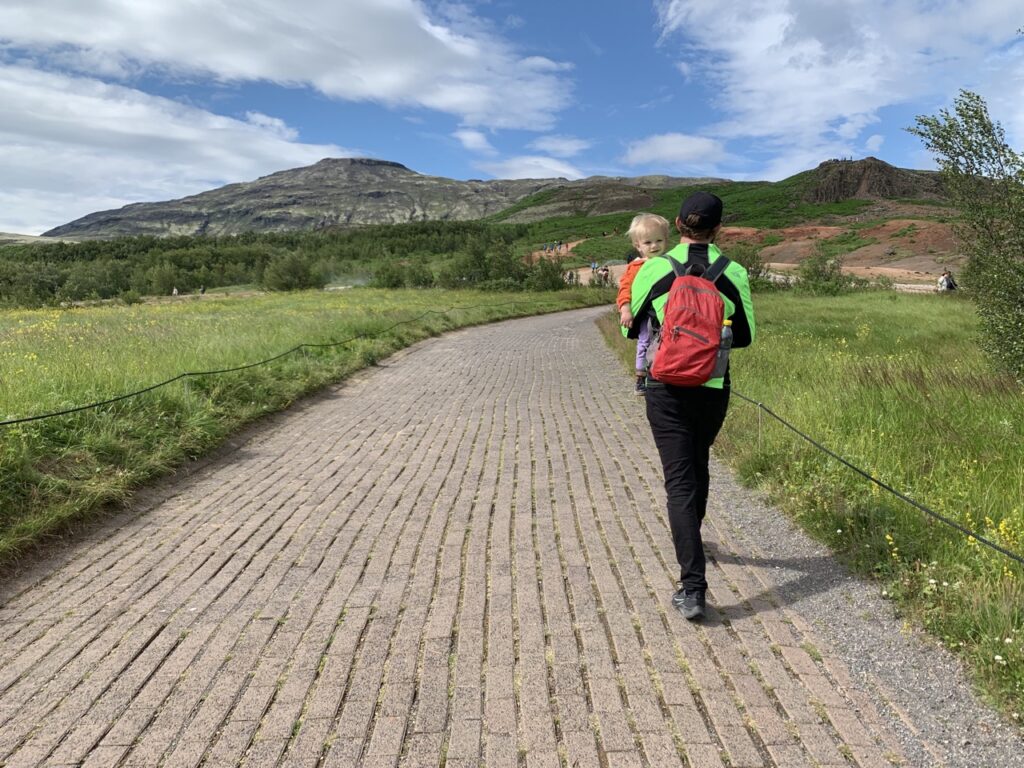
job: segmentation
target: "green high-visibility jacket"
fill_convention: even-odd
[[[630,304],[634,320],[630,329],[622,328],[623,336],[636,339],[645,319],[650,318],[654,329],[659,329],[663,321],[668,292],[675,277],[669,258],[659,256],[648,260],[637,273],[632,284]],[[725,317],[732,320],[733,348],[747,347],[752,343],[755,333],[755,323],[748,274],[741,264],[731,262],[715,284],[723,298],[725,306]],[[708,266],[723,255],[715,244],[683,244],[677,246],[666,254],[684,265],[689,261]],[[708,381],[704,386],[720,389],[727,385],[729,374],[728,369],[725,376]]]

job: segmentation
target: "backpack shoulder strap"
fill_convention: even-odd
[[[681,277],[686,275],[686,265],[689,261],[689,246],[685,252],[685,258],[683,262],[678,261],[675,257],[671,255],[671,251],[664,253],[663,256],[668,259],[672,267],[675,277]]]
[[[731,260],[727,258],[724,254],[720,254],[718,258],[710,266],[704,277],[713,283],[721,276],[731,263]]]
[[[666,254],[666,257],[669,261],[671,265],[673,271],[676,277],[680,277],[684,276],[685,272],[683,265],[670,255]]]
[[[721,276],[731,263],[729,259],[716,248],[719,255],[717,259],[711,264],[703,274],[702,277],[713,283]],[[686,266],[678,261],[672,256],[666,253],[665,255],[671,264],[676,277],[686,275]],[[689,253],[688,249],[686,264],[690,264]]]

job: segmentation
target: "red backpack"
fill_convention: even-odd
[[[703,385],[712,378],[720,343],[725,310],[724,301],[714,284],[731,262],[721,254],[702,275],[686,274],[684,266],[668,255],[676,276],[670,288],[650,374],[656,381],[677,386],[692,387]]]

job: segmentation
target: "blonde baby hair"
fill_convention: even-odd
[[[659,215],[650,213],[641,213],[634,217],[626,234],[630,239],[632,243],[636,244],[644,233],[659,232],[664,238],[667,244],[669,237],[669,232],[670,226],[668,220]]]

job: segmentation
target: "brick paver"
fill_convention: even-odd
[[[95,528],[69,548],[40,559],[0,588],[0,765],[13,766],[514,766],[518,768],[708,766],[876,766],[901,761],[900,751],[875,705],[800,616],[774,597],[771,575],[715,521],[715,493],[707,523],[712,611],[703,625],[687,624],[670,607],[675,568],[658,465],[641,406],[593,325],[596,309],[464,330],[421,345],[276,418],[187,476],[153,489],[131,510]]]

